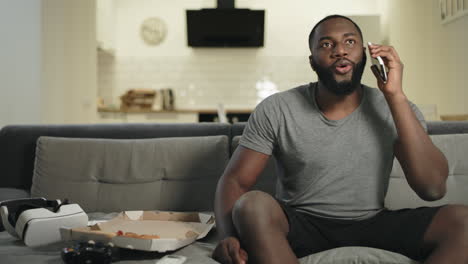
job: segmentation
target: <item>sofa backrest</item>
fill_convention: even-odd
[[[446,185],[447,187],[447,193],[441,200],[430,202],[425,201],[418,197],[414,191],[410,187],[404,175],[403,171],[399,162],[395,159],[390,177],[389,188],[385,200],[386,207],[390,209],[413,208],[424,206],[434,206],[446,204],[468,204],[468,134],[447,134],[445,135],[430,135],[433,142],[444,154],[448,161],[449,167],[449,174]]]
[[[169,137],[191,137],[204,136],[225,135],[231,138],[231,126],[228,124],[210,123],[198,123],[194,124],[102,124],[80,125],[13,125],[3,127],[0,131],[0,187],[14,188],[30,190],[34,166],[36,146],[37,139],[41,136],[77,138],[94,138],[127,139],[162,138]]]
[[[5,126],[0,131],[0,187],[17,188],[30,191],[36,155],[37,141],[40,136],[71,138],[114,139],[141,139],[183,137],[227,136],[229,153],[234,150],[245,127],[245,123],[227,124],[207,123],[191,124],[103,124],[81,125],[63,125]],[[468,122],[453,121],[428,122],[428,132],[432,135],[434,143],[444,152],[448,159],[451,173],[448,181],[449,193],[445,201],[452,202],[460,201],[466,204],[466,196],[464,191],[468,186],[468,170],[464,164],[468,164],[467,155],[468,148],[465,144],[465,137],[447,134],[468,134]],[[210,176],[208,182],[201,184],[186,195],[172,195],[178,199],[186,199],[183,197],[190,197],[192,203],[185,206],[180,200],[170,202],[171,192],[166,192],[165,203],[148,205],[152,209],[179,210],[211,209],[216,185],[218,178]],[[410,206],[417,206],[424,203],[413,195],[402,175],[398,173],[398,165],[395,161],[386,202],[389,207],[397,207],[408,201],[415,202]],[[272,158],[267,167],[254,188],[274,194],[277,181],[276,161]],[[188,176],[189,181],[182,181],[180,185],[173,185],[172,190],[188,190],[193,184],[191,176]],[[167,180],[156,175],[155,180],[165,184],[174,181],[171,175]],[[34,190],[34,194],[41,194],[41,188]],[[218,177],[222,174],[221,170],[215,173]],[[199,189],[206,193],[200,196]],[[96,211],[103,208],[96,205]],[[124,205],[126,209],[134,205]],[[166,191],[160,184],[161,190]],[[445,134],[449,136],[437,136]],[[209,158],[206,162],[210,164]],[[98,182],[100,177],[96,177]],[[124,198],[119,197],[115,200]]]
[[[405,178],[400,165],[396,159],[391,173],[388,191],[386,196],[385,203],[387,207],[392,209],[405,208],[413,208],[421,206],[431,206],[449,203],[457,203],[468,204],[468,195],[466,190],[468,189],[468,122],[462,121],[431,121],[427,122],[428,132],[434,143],[444,154],[448,160],[449,166],[449,177],[447,181],[447,194],[443,199],[433,202],[427,202],[418,197],[410,188]],[[278,176],[276,169],[276,161],[272,159],[265,170],[261,175],[257,184],[256,188],[267,192],[274,195]],[[232,129],[233,143],[233,150],[238,144],[238,140],[241,135],[246,124],[244,123],[238,123],[233,125]]]
[[[113,212],[125,210],[212,211],[213,210],[214,192],[218,180],[229,160],[229,139],[225,134],[216,136],[155,138],[149,139],[93,139],[50,137],[39,137],[37,144],[36,159],[31,191],[32,197],[45,197],[49,199],[68,199],[79,204],[87,212]]]
[[[428,121],[427,124],[428,135],[449,134],[468,134],[468,121]],[[244,129],[246,125],[246,122],[240,122],[232,125],[232,137],[242,135]]]
[[[427,122],[428,134],[431,135],[452,134],[467,134],[468,132],[468,122],[466,121],[429,121],[431,122]]]

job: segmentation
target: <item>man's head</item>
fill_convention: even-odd
[[[366,62],[366,57],[361,29],[350,19],[346,17],[338,15],[333,15],[326,17],[317,23],[312,30],[309,36],[309,46],[311,53],[309,60],[313,70],[317,73],[319,79],[329,91],[337,95],[346,95],[350,94],[359,86]]]

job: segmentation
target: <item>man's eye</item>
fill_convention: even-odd
[[[325,42],[321,44],[321,47],[327,48],[332,46],[331,43],[327,42]]]
[[[346,41],[346,44],[351,45],[355,44],[357,42],[354,40],[350,39]]]

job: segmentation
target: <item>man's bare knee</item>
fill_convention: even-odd
[[[459,235],[466,244],[468,244],[468,207],[459,205],[458,206],[454,206],[452,210],[449,215],[451,219],[449,228],[451,229],[453,234]]]
[[[462,240],[468,245],[468,207],[461,205],[449,205],[444,207],[439,211],[431,224],[427,233],[425,239],[437,245],[442,243],[449,242],[453,240]]]
[[[250,191],[241,196],[234,206],[232,214],[233,223],[238,231],[246,226],[253,228],[256,226],[276,226],[286,233],[287,233],[289,228],[287,220],[281,207],[275,199],[270,195],[264,192],[258,191]]]

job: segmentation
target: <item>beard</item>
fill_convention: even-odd
[[[366,63],[367,58],[365,52],[363,52],[363,56],[361,61],[356,64],[356,63],[351,62],[353,69],[351,80],[348,80],[337,82],[333,74],[333,70],[334,66],[327,67],[323,67],[319,65],[312,59],[313,66],[318,76],[319,81],[332,93],[338,96],[342,96],[351,94],[360,86],[361,80]]]

